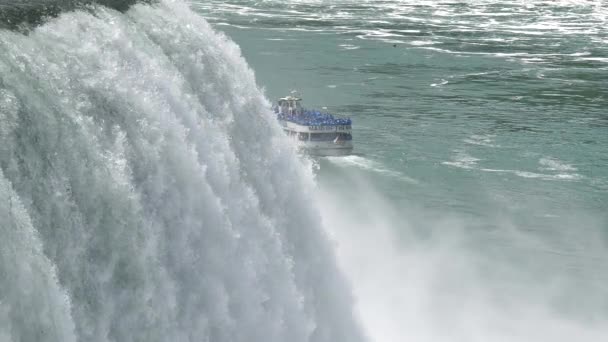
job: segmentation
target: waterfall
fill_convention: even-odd
[[[137,4],[123,12],[99,4],[64,12],[27,32],[0,30],[0,318],[0,341],[291,341],[359,342],[365,340],[354,318],[350,290],[339,270],[313,200],[314,181],[311,170],[299,160],[278,126],[237,45],[217,31],[180,1],[165,0],[152,4]]]

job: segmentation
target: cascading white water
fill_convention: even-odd
[[[314,184],[310,169],[302,166],[269,112],[269,108],[237,46],[212,28],[180,1],[165,0],[155,5],[136,5],[124,14],[102,7],[65,13],[27,34],[0,30],[0,341],[342,341],[355,342],[364,340],[353,316],[350,292],[336,266],[333,253],[320,225],[319,215],[311,203]]]
[[[0,236],[2,236],[2,247],[0,253],[0,341],[35,341],[40,340],[75,341],[73,333],[74,327],[70,317],[70,304],[67,296],[58,285],[54,267],[43,254],[41,244],[26,211],[9,183],[0,170]]]

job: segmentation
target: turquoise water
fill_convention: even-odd
[[[320,207],[359,302],[360,317],[370,336],[379,341],[594,341],[608,337],[608,167],[608,7],[601,1],[285,1],[195,1],[191,6],[237,43],[269,99],[275,99],[296,88],[309,106],[353,117],[356,156],[318,160],[317,178]]]

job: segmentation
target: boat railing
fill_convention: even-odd
[[[312,126],[341,125],[351,125],[353,121],[349,118],[337,118],[332,115],[333,114],[325,113],[315,110],[311,110],[303,108],[299,111],[293,114],[286,113],[282,113],[276,106],[274,110],[280,120],[284,120],[293,122],[298,124]]]

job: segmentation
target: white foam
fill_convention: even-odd
[[[582,61],[592,61],[597,62],[608,63],[608,57],[580,57],[582,58],[577,58],[577,60]]]
[[[539,163],[541,166],[540,170],[557,171],[577,171],[577,168],[571,165],[554,158],[546,157],[539,159]]]
[[[457,150],[455,155],[453,156],[451,161],[445,161],[441,164],[466,169],[472,169],[476,167],[477,163],[480,159],[471,156],[465,152]]]
[[[451,161],[444,161],[441,164],[468,170],[476,170],[484,172],[496,173],[511,174],[524,178],[538,179],[551,181],[560,180],[567,180],[572,181],[581,180],[583,176],[572,172],[577,170],[572,166],[561,162],[555,159],[549,158],[544,158],[538,162],[542,165],[541,170],[552,171],[557,171],[557,173],[551,174],[534,172],[522,170],[501,169],[497,169],[485,167],[479,167],[477,163],[481,160],[474,157],[461,150],[455,150],[456,154],[453,156]],[[482,140],[481,144],[484,146],[485,142]],[[475,144],[477,144],[474,139]]]
[[[415,41],[410,41],[409,44],[415,46],[420,46],[433,45],[438,43],[439,42],[424,40],[413,40]]]
[[[581,179],[581,176],[577,174],[560,174],[550,175],[524,171],[515,171],[517,170],[511,172],[521,177],[528,178],[537,178],[545,180],[577,180]]]
[[[347,44],[341,44],[338,46],[345,50],[355,50],[360,48],[361,47],[357,45]]]
[[[379,163],[370,159],[364,157],[353,155],[349,156],[337,157],[327,157],[327,160],[335,164],[345,166],[353,166],[365,170],[378,173],[397,178],[404,181],[415,184],[418,183],[416,180],[409,177],[399,172],[387,169]]]
[[[432,87],[440,87],[449,83],[450,82],[444,79],[442,79],[441,82],[437,83],[433,83],[429,85]]]
[[[472,135],[468,138],[464,139],[464,142],[469,144],[481,146],[492,147],[499,147],[499,145],[494,144],[494,140],[492,139],[496,136],[494,135]]]
[[[578,174],[566,173],[552,174],[548,174],[526,171],[519,170],[499,169],[484,168],[480,168],[479,170],[485,172],[512,174],[524,178],[537,179],[549,181],[564,180],[570,180],[574,181],[576,180],[580,180],[584,177]]]

